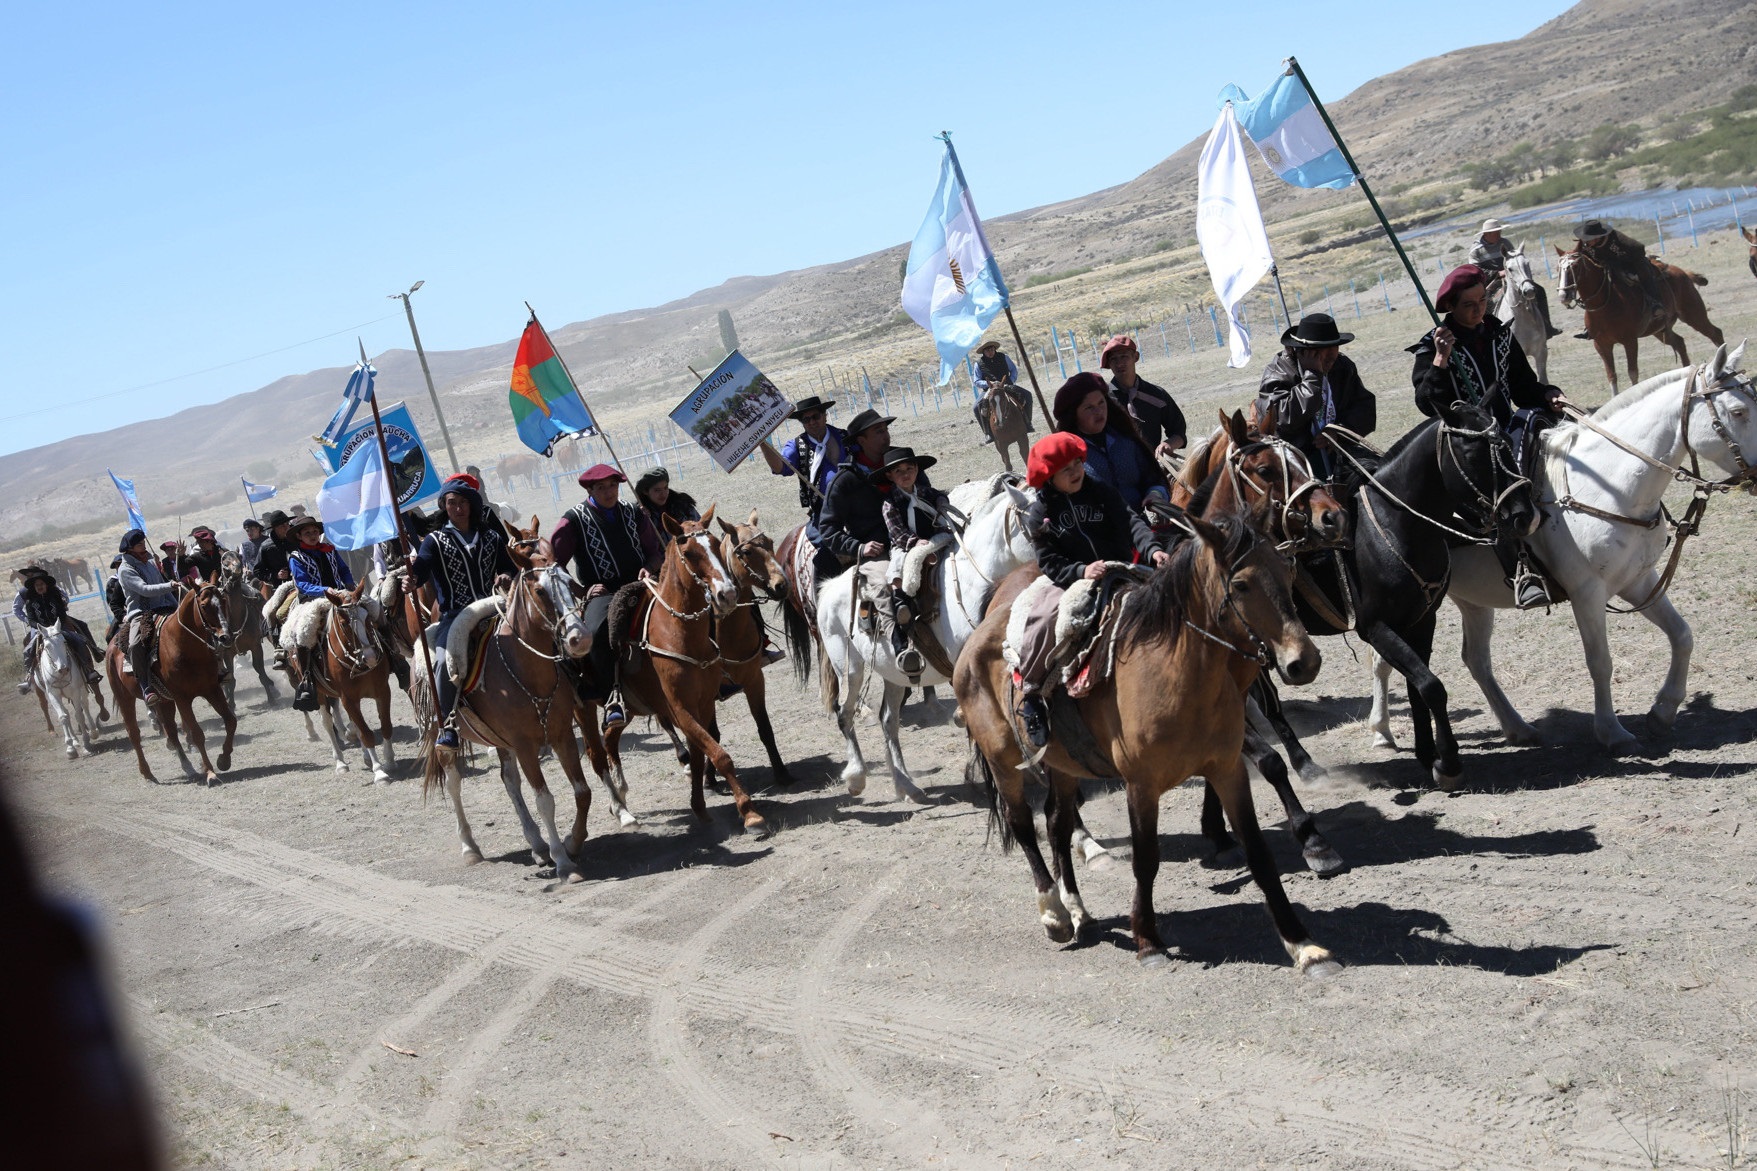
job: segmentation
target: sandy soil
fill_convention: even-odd
[[[744,838],[721,797],[705,830],[688,817],[683,773],[653,736],[631,737],[632,802],[646,826],[625,832],[595,803],[582,885],[552,891],[526,851],[496,777],[473,777],[466,798],[488,863],[463,867],[448,808],[408,778],[413,735],[398,697],[403,780],[375,788],[360,767],[340,775],[287,708],[268,710],[252,678],[240,684],[242,728],[234,767],[215,790],[181,782],[163,746],[148,749],[165,785],[147,785],[114,726],[90,760],[65,761],[28,700],[0,705],[0,724],[36,855],[53,885],[96,908],[178,1165],[251,1167],[1284,1166],[1394,1168],[1724,1166],[1751,1141],[1757,893],[1757,712],[1752,705],[1752,502],[1720,500],[1673,593],[1698,635],[1690,697],[1673,736],[1613,758],[1592,741],[1587,680],[1568,615],[1504,617],[1497,649],[1508,692],[1546,736],[1540,748],[1504,747],[1459,661],[1456,613],[1446,609],[1437,656],[1468,757],[1465,791],[1434,794],[1411,756],[1367,747],[1365,669],[1334,639],[1319,683],[1289,697],[1294,720],[1339,779],[1304,794],[1353,870],[1327,882],[1307,876],[1284,829],[1269,833],[1293,900],[1348,969],[1327,983],[1294,975],[1243,872],[1205,868],[1193,787],[1168,796],[1157,904],[1179,963],[1143,974],[1127,946],[1127,864],[1081,876],[1099,930],[1068,949],[1044,940],[1022,858],[1000,854],[962,783],[965,739],[930,703],[908,708],[905,750],[934,807],[899,806],[881,774],[854,800],[835,783],[843,748],[815,697],[775,672],[770,691],[781,746],[802,779],[758,798],[779,832],[764,842]],[[1418,332],[1413,313],[1366,319],[1356,351],[1392,436],[1411,421],[1402,346]],[[1636,728],[1662,673],[1663,641],[1644,621],[1615,618],[1618,708]],[[994,466],[962,415],[899,423],[898,440],[944,455],[942,485]],[[748,472],[684,487],[792,523],[788,485]],[[1723,249],[1709,301],[1734,338],[1757,322],[1757,289]],[[1251,377],[1149,363],[1199,420]],[[749,720],[736,700],[722,722],[743,775],[760,788],[770,779]],[[1126,864],[1126,817],[1117,791],[1090,799],[1086,820]],[[1600,400],[1586,345],[1562,339],[1555,369],[1583,401]]]

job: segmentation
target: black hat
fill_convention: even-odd
[[[146,536],[143,530],[136,528],[131,528],[122,535],[119,545],[119,552],[125,553],[136,544],[144,541]]]
[[[1280,339],[1282,346],[1292,348],[1323,348],[1340,346],[1354,340],[1355,334],[1339,331],[1333,318],[1329,314],[1315,313],[1305,315],[1297,325],[1283,332]]]
[[[876,410],[868,409],[857,414],[847,425],[846,432],[849,439],[855,439],[864,431],[881,423],[888,424],[897,420],[892,416],[881,416]]]
[[[259,529],[264,528],[263,522],[255,517],[249,517],[242,521],[242,527],[246,529],[253,527]]]
[[[1601,238],[1609,235],[1611,229],[1599,219],[1594,218],[1585,221],[1573,231],[1575,239],[1584,240]]]
[[[930,455],[917,456],[911,447],[895,447],[887,450],[884,454],[880,466],[870,474],[870,478],[877,480],[884,478],[890,469],[904,463],[914,463],[920,471],[925,471],[937,463],[937,458]]]
[[[263,523],[265,527],[271,530],[276,527],[288,523],[289,519],[288,515],[283,511],[276,509],[265,513],[263,517]]]
[[[826,400],[814,395],[798,401],[789,415],[789,419],[798,419],[800,415],[813,411],[822,411],[826,413],[835,405],[836,400],[832,399]]]
[[[123,559],[123,554],[119,553],[112,558],[110,564],[110,568],[115,569],[119,567]]]
[[[27,565],[17,571],[26,583],[36,578],[44,578],[53,581],[53,576],[44,568],[34,565]]]

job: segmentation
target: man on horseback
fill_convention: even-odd
[[[880,559],[888,553],[888,536],[882,506],[893,489],[888,481],[876,481],[872,478],[884,462],[883,455],[890,447],[890,424],[896,420],[868,408],[851,419],[847,432],[849,455],[829,484],[817,521],[817,533],[812,537],[817,550],[813,565],[817,583],[828,581],[859,561]]]
[[[1017,682],[1020,695],[1019,716],[1032,747],[1040,750],[1048,744],[1049,716],[1042,694],[1057,646],[1057,623],[1063,592],[1081,579],[1096,581],[1107,572],[1108,563],[1129,563],[1138,557],[1158,568],[1169,556],[1139,513],[1128,505],[1115,488],[1085,473],[1086,442],[1073,433],[1057,431],[1034,444],[1029,455],[1027,484],[1038,492],[1038,502],[1026,522],[1042,575],[1054,585],[1038,591],[1023,624]]]
[[[477,481],[468,475],[453,475],[443,482],[438,504],[448,519],[444,526],[428,534],[408,563],[410,571],[405,588],[412,591],[432,582],[440,614],[432,641],[439,666],[436,672],[439,715],[442,725],[435,745],[453,750],[460,745],[454,719],[460,692],[446,665],[446,638],[456,617],[466,606],[490,596],[517,574],[501,525],[487,523],[486,506]]]
[[[253,516],[242,521],[242,526],[245,536],[239,547],[239,555],[247,576],[254,579],[257,565],[266,539],[263,524]]]
[[[1305,455],[1316,479],[1335,481],[1338,470],[1329,446],[1337,439],[1323,434],[1332,424],[1364,438],[1376,429],[1376,398],[1364,385],[1354,363],[1339,348],[1355,339],[1353,334],[1339,331],[1331,315],[1313,312],[1281,334],[1282,350],[1264,368],[1255,409],[1258,419],[1267,419],[1273,411],[1275,433]]]
[[[327,599],[333,606],[346,605],[355,583],[351,572],[339,551],[323,539],[323,524],[315,517],[301,514],[291,527],[291,533],[300,542],[287,558],[296,600],[283,625],[291,625],[298,609]],[[310,712],[318,710],[318,699],[311,661],[314,646],[305,646],[302,638],[291,649],[298,675],[293,703],[294,710]]]
[[[175,611],[180,587],[176,581],[167,578],[149,552],[144,531],[132,528],[121,537],[120,550],[125,556],[116,574],[128,603],[123,625],[117,636],[126,650],[130,667],[143,701],[150,706],[158,701],[152,690],[151,662],[158,618]]]
[[[889,577],[893,614],[892,645],[900,669],[913,680],[920,676],[926,665],[921,652],[909,643],[919,609],[917,593],[926,568],[919,566],[912,576],[905,574],[907,556],[920,546],[945,547],[952,544],[955,520],[965,520],[951,504],[947,494],[931,485],[921,474],[937,462],[934,456],[916,456],[912,448],[902,447],[887,450],[872,478],[890,485],[891,490],[881,506],[890,548]],[[906,585],[906,576],[915,577],[913,589]]]
[[[802,423],[804,433],[786,442],[777,454],[769,444],[760,445],[759,450],[775,475],[798,476],[800,502],[815,523],[830,483],[845,458],[848,441],[846,432],[827,423],[827,413],[837,400],[826,400],[814,395],[799,401],[788,417]]]
[[[1011,357],[1003,352],[999,342],[990,340],[982,343],[977,350],[978,357],[975,366],[974,388],[977,396],[972,408],[975,419],[984,436],[983,444],[992,443],[992,404],[986,410],[983,405],[988,395],[1004,388],[1017,386],[1017,367]],[[1025,413],[1025,429],[1028,434],[1033,428],[1033,404],[1029,395],[1021,395]]]
[[[94,664],[98,661],[98,648],[86,624],[70,613],[66,596],[60,586],[48,572],[37,566],[27,566],[20,570],[23,579],[12,610],[27,630],[24,647],[25,680],[19,686],[20,695],[29,692],[44,631],[61,622],[69,645],[88,685],[96,687],[102,679]]]
[[[1505,278],[1506,260],[1515,250],[1513,244],[1502,237],[1505,226],[1498,218],[1490,218],[1483,223],[1480,235],[1469,256],[1469,262],[1482,269],[1488,279],[1489,298],[1490,304],[1497,303]],[[1534,282],[1535,300],[1542,324],[1551,339],[1563,333],[1552,324],[1546,290]]]
[[[1645,299],[1649,322],[1667,313],[1669,300],[1664,281],[1642,243],[1596,219],[1589,219],[1575,230],[1579,251],[1626,282],[1640,289]]]
[[[1448,273],[1434,302],[1446,315],[1440,324],[1407,350],[1415,356],[1412,374],[1416,405],[1423,414],[1432,417],[1457,400],[1487,410],[1511,440],[1519,474],[1527,476],[1539,432],[1555,422],[1566,397],[1559,388],[1539,382],[1509,326],[1488,312],[1486,280],[1482,270],[1468,263]],[[1532,567],[1528,547],[1520,537],[1498,533],[1495,549],[1521,610],[1546,605],[1550,600],[1543,579]]]
[[[282,582],[290,580],[289,557],[298,542],[291,535],[288,514],[277,509],[264,514],[263,522],[268,528],[269,535],[263,539],[258,547],[256,565],[253,574],[257,582],[258,590],[265,602]]]
[[[195,549],[184,554],[181,561],[182,579],[192,584],[204,581],[217,581],[220,571],[220,562],[222,551],[218,545],[213,530],[206,525],[199,525],[191,530],[190,536],[196,543]]]
[[[124,558],[124,554],[118,553],[113,558],[110,564],[111,574],[105,588],[104,599],[112,617],[107,627],[104,641],[106,645],[114,638],[117,631],[121,628],[127,610],[127,598],[123,591],[117,572]]]
[[[576,583],[584,589],[587,602],[584,618],[587,629],[592,632],[592,645],[588,657],[599,693],[595,697],[604,701],[604,727],[607,732],[627,722],[620,694],[618,657],[612,647],[607,627],[611,602],[620,588],[657,572],[664,557],[664,544],[643,508],[619,501],[619,486],[626,481],[624,474],[610,464],[597,464],[580,474],[578,482],[587,492],[586,500],[565,513],[549,538],[556,564],[568,566]]]
[[[1105,345],[1101,353],[1101,368],[1112,371],[1111,384],[1115,398],[1122,403],[1141,435],[1156,456],[1167,457],[1187,445],[1186,422],[1181,410],[1166,390],[1139,377],[1135,370],[1140,356],[1135,340],[1125,335],[1115,335]]]

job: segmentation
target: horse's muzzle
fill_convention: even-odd
[[[1322,664],[1321,652],[1310,639],[1306,638],[1296,652],[1290,658],[1283,648],[1277,648],[1276,658],[1278,672],[1289,685],[1300,686],[1308,684],[1316,679]]]

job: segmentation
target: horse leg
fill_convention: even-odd
[[[111,669],[112,689],[115,695],[117,709],[130,742],[136,753],[138,770],[143,778],[156,784],[156,779],[144,754],[141,731],[135,707],[136,697],[126,684],[118,679],[119,671]]]
[[[1299,844],[1308,869],[1322,877],[1330,877],[1347,869],[1347,864],[1317,829],[1313,816],[1302,804],[1293,790],[1286,767],[1271,745],[1247,723],[1244,750],[1279,798],[1290,828]]]
[[[1020,846],[1030,869],[1035,889],[1040,922],[1052,942],[1063,944],[1073,941],[1075,934],[1072,918],[1061,898],[1060,891],[1045,861],[1038,841],[1033,810],[1024,790],[1024,773],[1003,764],[999,769],[984,761],[996,783],[997,794],[1004,808],[1003,844],[1009,837]]]
[[[1313,941],[1296,914],[1285,892],[1273,859],[1257,821],[1244,762],[1241,756],[1226,766],[1214,769],[1207,779],[1217,790],[1234,832],[1241,840],[1252,876],[1264,896],[1268,911],[1283,945],[1299,972],[1319,976],[1333,975],[1340,967],[1329,951]]]
[[[1631,337],[1624,345],[1628,377],[1632,387],[1640,381],[1638,366],[1639,337]]]
[[[388,670],[381,690],[374,697],[377,709],[380,741],[382,746],[381,761],[385,772],[394,777],[397,767],[393,742],[394,738],[391,720],[391,692]]]
[[[350,692],[338,700],[358,736],[366,766],[372,772],[374,784],[389,784],[390,777],[378,760],[374,750],[378,743],[378,738],[367,725],[358,694]]]
[[[577,861],[581,855],[584,841],[588,833],[588,815],[591,802],[591,791],[579,758],[577,746],[572,736],[571,721],[564,721],[549,743],[572,788],[576,810],[576,822],[563,844],[570,857]]]
[[[662,716],[656,716],[657,721],[670,739],[677,761],[681,765],[689,765],[689,753],[688,746],[679,735],[675,727],[670,720]]]
[[[1492,609],[1463,601],[1455,596],[1451,598],[1459,610],[1462,629],[1462,659],[1478,685],[1500,725],[1504,738],[1512,745],[1535,745],[1541,741],[1541,735],[1522,718],[1503,691],[1493,673],[1492,660],[1492,640],[1495,617]]]
[[[516,765],[512,753],[504,749],[496,749],[502,782],[520,823],[522,833],[536,862],[542,865],[553,865],[549,846],[531,813],[524,798]]]
[[[342,773],[350,770],[345,755],[345,745],[337,728],[332,700],[320,699],[319,710],[323,727],[329,738],[332,749],[335,772]]]
[[[51,729],[60,731],[64,741],[64,749],[69,760],[78,759],[78,745],[75,735],[72,714],[67,703],[61,695],[45,684],[39,683],[39,692],[45,696],[46,707],[52,714]]]
[[[686,753],[689,759],[687,764],[690,782],[690,807],[699,825],[706,825],[710,820],[705,800],[704,782],[705,754],[693,744],[689,744]]]
[[[1657,339],[1671,347],[1678,360],[1679,366],[1690,366],[1690,361],[1685,341],[1673,326],[1669,326],[1664,330],[1659,332],[1655,335]]]
[[[205,785],[217,785],[217,775],[209,759],[205,745],[205,735],[194,712],[193,697],[176,699],[176,711],[166,723],[173,727],[180,718],[184,735],[201,760],[200,777]],[[177,749],[187,775],[193,779],[197,775],[191,767],[180,743]]]
[[[899,719],[904,687],[885,679],[880,714],[887,755],[892,775],[895,797],[899,800],[905,800],[920,804],[932,804],[907,773],[901,747]]]
[[[620,768],[613,775],[602,735],[594,723],[589,718],[580,722],[587,758],[606,793],[613,811],[624,828],[636,828],[641,824],[627,807],[627,790],[626,781],[621,779]]]
[[[1216,868],[1232,869],[1244,864],[1244,858],[1237,841],[1226,829],[1223,810],[1213,786],[1204,779],[1202,808],[1200,818],[1201,833],[1213,847],[1214,853],[1208,864]]]
[[[674,708],[673,716],[692,748],[692,774],[695,770],[694,758],[697,753],[702,754],[729,786],[744,831],[763,837],[769,833],[769,827],[754,805],[738,779],[730,755],[694,718],[689,712]]]
[[[1663,734],[1671,731],[1678,710],[1686,695],[1687,677],[1693,650],[1693,635],[1690,627],[1666,596],[1662,595],[1639,613],[1666,634],[1671,648],[1670,668],[1647,716],[1650,733]],[[1631,605],[1636,605],[1649,597],[1657,582],[1657,575],[1650,569],[1637,581],[1618,595]]]
[[[1618,378],[1615,365],[1614,342],[1609,336],[1600,337],[1595,331],[1592,338],[1593,344],[1601,359],[1610,392],[1614,396],[1618,390]]]
[[[229,702],[221,702],[228,698],[223,692],[217,689],[206,699],[221,718],[224,735],[221,750],[215,762],[219,772],[230,770],[237,723],[235,710]]]
[[[826,671],[841,678],[841,702],[835,709],[837,723],[845,738],[847,753],[847,762],[840,776],[850,796],[858,797],[864,792],[867,776],[867,767],[863,758],[856,730],[857,717],[866,669],[865,664],[851,645],[852,635],[845,635],[851,641],[841,648],[849,661],[844,673],[831,658]]]
[[[447,761],[444,767],[444,787],[453,809],[457,824],[464,864],[473,865],[482,862],[482,855],[476,843],[463,807],[461,795],[462,776],[454,758]]]
[[[1051,794],[1047,809],[1046,828],[1051,846],[1051,858],[1059,897],[1069,915],[1071,929],[1076,939],[1091,924],[1091,917],[1079,893],[1072,858],[1073,831],[1078,819],[1078,803],[1073,799],[1079,784],[1078,779],[1046,770]]]
[[[1078,851],[1089,868],[1097,870],[1109,868],[1115,861],[1114,855],[1093,837],[1084,825],[1081,811],[1085,792],[1076,778],[1072,786],[1074,795],[1073,824],[1071,838],[1071,846]],[[1049,800],[1054,801],[1055,793],[1052,788]],[[1050,808],[1046,802],[1046,818]]]
[[[266,704],[271,707],[275,705],[278,699],[278,694],[265,667],[264,656],[261,639],[252,646],[251,655],[253,668],[264,691]]]
[[[1430,767],[1436,784],[1443,790],[1450,791],[1457,786],[1462,770],[1449,720],[1446,688],[1430,668],[1427,661],[1436,617],[1430,611],[1403,636],[1393,631],[1382,621],[1371,622],[1360,630],[1361,636],[1407,680],[1415,730],[1415,749],[1418,760]]]
[[[1260,676],[1247,699],[1246,710],[1247,721],[1255,727],[1267,750],[1274,752],[1267,743],[1271,732],[1280,740],[1287,755],[1287,761],[1304,782],[1310,784],[1320,782],[1328,777],[1328,770],[1312,759],[1286,717],[1274,685],[1264,676]]]
[[[1602,583],[1594,579],[1581,589],[1571,591],[1571,603],[1594,690],[1594,728],[1596,737],[1602,745],[1615,751],[1626,750],[1636,745],[1637,739],[1624,728],[1618,719],[1611,690],[1612,661],[1605,618],[1605,595]]]
[[[755,675],[755,682],[745,685],[745,698],[760,739],[769,760],[774,786],[790,786],[794,780],[780,755],[766,707],[766,688],[759,670]]]
[[[1154,968],[1167,965],[1170,961],[1159,933],[1153,901],[1153,887],[1160,864],[1158,833],[1159,802],[1157,794],[1147,785],[1130,783],[1127,789],[1127,804],[1129,813],[1133,870],[1136,884],[1131,909],[1131,932],[1136,948],[1138,961],[1143,967]]]
[[[1373,735],[1374,747],[1384,749],[1396,750],[1397,746],[1390,727],[1389,706],[1389,683],[1393,670],[1389,662],[1369,647],[1369,654],[1372,660],[1373,690],[1368,726]]]
[[[537,747],[533,744],[522,744],[514,751],[525,779],[534,790],[538,817],[556,869],[556,879],[561,882],[574,883],[583,882],[583,877],[574,865],[557,830],[555,822],[555,800],[542,775]]]

